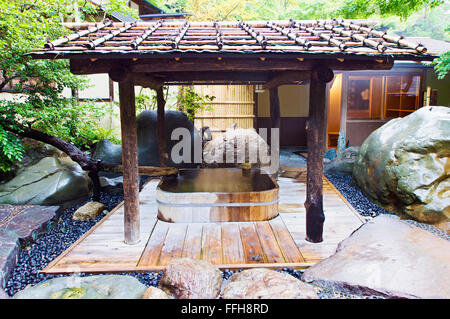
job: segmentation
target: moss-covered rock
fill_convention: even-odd
[[[393,119],[372,133],[363,143],[353,169],[353,177],[364,192],[369,198],[386,208],[394,211],[401,215],[406,215],[423,222],[432,223],[442,222],[450,218],[450,108],[433,106],[421,108],[415,112],[403,118]]]
[[[98,275],[87,277],[76,277],[78,276],[54,278],[38,284],[34,286],[28,287],[14,295],[13,299],[141,299],[148,288],[135,278],[130,276],[112,275]]]

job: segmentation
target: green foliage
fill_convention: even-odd
[[[450,70],[450,51],[446,51],[440,58],[434,60],[433,62],[435,71],[436,71],[438,79],[443,79],[447,74]]]
[[[90,1],[79,0],[0,0],[0,90],[9,84],[18,94],[12,99],[0,101],[0,170],[7,171],[14,161],[22,159],[23,147],[19,138],[11,133],[32,128],[69,141],[81,148],[88,149],[95,142],[112,133],[99,127],[98,121],[106,112],[105,106],[94,103],[80,103],[62,92],[82,90],[89,85],[87,78],[70,74],[68,60],[34,60],[27,54],[34,48],[41,48],[47,40],[53,40],[71,32],[62,26],[61,22],[71,19],[90,20],[98,13],[100,8]],[[103,8],[106,13],[113,11],[131,12],[126,0],[113,0]]]
[[[179,108],[185,112],[188,116],[189,120],[194,121],[196,112],[202,110],[206,110],[211,111],[213,107],[209,104],[215,99],[215,96],[205,95],[203,96],[198,93],[192,88],[188,87],[183,90],[180,90],[179,94],[178,99]]]
[[[157,108],[157,104],[156,93],[154,90],[146,88],[141,88],[140,92],[135,96],[135,101],[137,114],[145,110],[154,110]],[[167,89],[166,92],[165,96],[167,96]]]
[[[4,129],[0,124],[0,171],[6,172],[10,169],[14,162],[22,160],[24,152],[24,148],[18,137],[4,130]]]
[[[341,7],[336,12],[337,16],[345,18],[365,18],[373,16],[398,16],[405,19],[418,10],[426,5],[431,8],[441,5],[445,1],[441,0],[410,0],[406,1],[402,0],[345,0]]]

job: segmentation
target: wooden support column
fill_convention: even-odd
[[[275,128],[280,129],[280,107],[278,91],[278,86],[276,86],[269,89],[270,108],[271,124],[271,128]],[[279,159],[280,145],[280,140],[278,139],[277,143],[274,145],[272,145],[272,138],[271,129],[268,135],[269,137],[270,135],[270,142],[271,152],[275,152],[275,154]]]
[[[168,162],[167,145],[165,130],[165,106],[166,102],[164,98],[163,87],[161,86],[156,89],[157,97],[157,137],[160,165],[162,167],[166,167]]]
[[[139,195],[138,155],[137,142],[136,117],[134,83],[131,79],[119,82],[120,111],[122,142],[122,155],[123,177],[124,205],[124,242],[131,245],[139,243],[140,237]]]
[[[308,149],[307,168],[307,191],[305,204],[306,212],[306,240],[314,243],[322,241],[323,229],[325,218],[323,211],[323,160],[325,137],[325,127],[326,123],[325,119],[326,105],[326,83],[333,79],[333,71],[327,67],[318,67],[311,72],[310,88],[309,117],[307,127],[307,145]]]

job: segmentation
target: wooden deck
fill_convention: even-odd
[[[174,258],[181,257],[209,260],[220,268],[225,269],[260,267],[307,267],[329,256],[335,251],[337,244],[363,224],[363,220],[328,180],[324,176],[324,206],[326,219],[324,227],[324,242],[316,244],[305,241],[305,211],[304,204],[306,193],[306,186],[304,182],[305,172],[299,168],[287,168],[285,176],[297,176],[297,179],[282,177],[278,179],[280,190],[279,216],[269,221],[261,222],[191,223],[167,223],[157,219],[157,205],[155,201],[155,191],[158,180],[152,180],[146,184],[140,194],[141,220],[141,242],[136,245],[126,245],[123,241],[123,203],[118,206],[68,249],[48,265],[42,272],[49,273],[160,271]]]

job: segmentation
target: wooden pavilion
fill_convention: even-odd
[[[117,23],[107,21],[100,23],[87,23],[82,30],[46,44],[45,48],[34,50],[32,57],[38,59],[70,59],[70,71],[75,74],[108,73],[111,79],[119,83],[121,127],[122,131],[124,190],[124,233],[126,243],[132,245],[139,242],[140,231],[136,121],[134,86],[150,87],[158,92],[158,140],[162,167],[167,161],[166,145],[162,137],[164,130],[164,100],[161,89],[164,84],[262,84],[270,91],[270,108],[272,128],[280,128],[280,116],[278,86],[286,84],[310,83],[309,119],[307,129],[307,141],[308,147],[306,191],[306,239],[311,242],[321,242],[325,217],[323,211],[323,186],[322,177],[326,114],[325,99],[327,82],[333,80],[333,70],[370,70],[391,69],[395,60],[425,61],[435,58],[424,46],[407,42],[400,36],[393,36],[356,21],[333,20],[325,21],[257,21],[213,22],[161,21]],[[155,174],[165,174],[167,169],[154,169]]]

